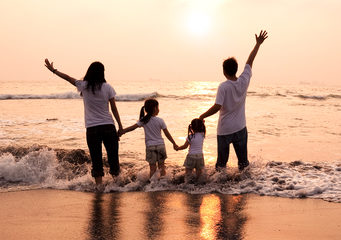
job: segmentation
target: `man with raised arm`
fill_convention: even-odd
[[[216,165],[216,169],[226,168],[226,166],[229,156],[229,145],[232,143],[238,159],[238,164],[239,170],[242,170],[249,165],[247,153],[247,139],[248,135],[246,126],[245,107],[245,103],[247,91],[252,73],[252,65],[260,46],[268,36],[266,31],[261,31],[259,35],[255,35],[256,40],[256,44],[249,56],[242,74],[238,77],[236,77],[238,66],[237,62],[235,58],[228,58],[223,63],[223,73],[227,80],[221,83],[218,87],[215,104],[199,117],[202,119],[211,116],[219,111],[219,117],[217,129],[217,133],[218,155]]]

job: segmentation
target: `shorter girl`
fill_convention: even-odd
[[[188,136],[186,140],[185,144],[175,149],[177,150],[181,150],[185,149],[189,146],[189,150],[185,160],[184,165],[186,168],[186,178],[190,177],[194,168],[196,169],[196,175],[197,179],[199,178],[205,165],[204,163],[203,148],[203,144],[206,132],[206,128],[202,119],[193,119],[190,124],[188,128]]]
[[[159,104],[157,100],[153,99],[149,99],[145,101],[144,105],[141,109],[140,114],[140,120],[135,124],[122,130],[122,134],[132,131],[139,127],[143,127],[145,133],[146,155],[146,160],[149,164],[150,168],[150,178],[155,173],[158,165],[160,172],[161,176],[164,176],[166,174],[164,162],[167,157],[165,145],[164,141],[161,135],[161,128],[168,139],[173,145],[174,149],[178,147],[167,129],[166,125],[163,119],[156,117],[159,112]]]

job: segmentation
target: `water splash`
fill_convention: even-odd
[[[167,175],[159,179],[158,171],[149,181],[149,165],[143,161],[130,162],[123,159],[121,163],[121,172],[118,178],[112,179],[106,167],[106,175],[104,179],[104,192],[155,191],[179,191],[191,194],[201,194],[218,192],[224,194],[240,194],[251,193],[260,195],[299,198],[305,197],[322,199],[334,202],[341,202],[341,164],[337,162],[333,163],[307,163],[300,161],[295,161],[290,163],[273,161],[265,163],[255,160],[251,161],[251,165],[241,173],[237,168],[229,168],[225,171],[217,172],[213,166],[207,166],[203,177],[198,181],[185,181],[184,167],[167,162]],[[0,148],[0,188],[2,192],[11,191],[19,191],[23,189],[50,188],[92,192],[97,190],[90,173],[90,160],[88,155],[84,150],[76,149],[72,150],[56,149],[40,146],[33,146],[27,148],[15,147]]]

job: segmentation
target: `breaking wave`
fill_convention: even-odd
[[[0,94],[0,100],[14,100],[35,99],[81,99],[81,97],[79,93],[71,92],[65,92],[67,93],[53,94],[44,95],[34,94]],[[142,101],[148,98],[154,98],[159,96],[157,92],[153,92],[151,93],[132,94],[118,95],[117,94],[116,100],[119,101]]]
[[[306,163],[298,161],[288,163],[271,161],[266,163],[252,161],[250,167],[240,173],[237,169],[231,168],[226,171],[216,172],[213,166],[207,166],[203,178],[198,181],[184,179],[184,167],[167,162],[167,175],[159,180],[157,174],[149,181],[149,166],[143,161],[137,159],[133,162],[125,160],[122,153],[121,158],[121,174],[114,180],[106,174],[104,178],[104,192],[153,191],[179,191],[191,194],[198,194],[218,192],[224,194],[242,194],[251,193],[261,195],[294,198],[316,198],[334,202],[341,202],[341,163]],[[5,192],[42,188],[63,189],[92,192],[97,190],[90,174],[90,160],[86,151],[78,149],[71,150],[59,149],[53,149],[41,146],[21,147],[10,146],[5,148],[0,148],[0,191]]]
[[[149,98],[162,98],[181,99],[204,100],[211,99],[215,98],[216,91],[212,91],[212,93],[204,94],[179,95],[167,94],[159,94],[157,91],[149,93],[129,94],[122,94],[116,96],[116,100],[124,102],[131,101],[142,101]],[[80,99],[81,97],[79,93],[73,92],[65,92],[67,93],[51,94],[44,95],[34,94],[0,94],[0,100],[14,100],[37,99]],[[268,97],[294,97],[302,99],[308,99],[322,101],[330,99],[341,99],[341,95],[334,94],[324,95],[314,95],[302,94],[288,93],[284,94],[279,92],[261,92],[249,91],[248,94],[249,96],[265,98]]]
[[[326,96],[316,95],[306,95],[298,94],[300,95],[296,95],[294,96],[302,99],[308,99],[319,100],[336,99],[341,99],[341,95],[334,94],[324,95]]]

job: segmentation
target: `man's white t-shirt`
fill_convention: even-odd
[[[138,120],[137,125],[144,128],[145,136],[145,142],[147,147],[149,146],[153,146],[160,145],[164,144],[164,140],[161,135],[161,129],[165,129],[167,128],[165,123],[164,120],[158,117],[152,116],[149,121],[145,124],[143,122],[139,121]]]
[[[95,90],[95,94],[93,93],[91,88],[86,90],[87,85],[87,81],[77,80],[75,83],[78,91],[83,93],[82,94],[84,106],[84,110],[85,126],[87,128],[100,125],[113,124],[115,123],[109,110],[109,100],[115,97],[116,93],[114,89],[107,83],[103,83],[100,90]]]
[[[203,152],[203,151],[204,133],[198,132],[200,133],[195,133],[191,138],[187,137],[187,141],[188,141],[190,145],[189,149],[188,154],[202,154]]]
[[[236,81],[227,80],[219,85],[218,89],[215,103],[222,106],[219,113],[219,117],[217,131],[217,135],[226,135],[231,134],[243,129],[246,125],[245,108],[245,102],[247,91],[250,81],[252,75],[252,71],[250,65],[246,64],[243,72]]]

